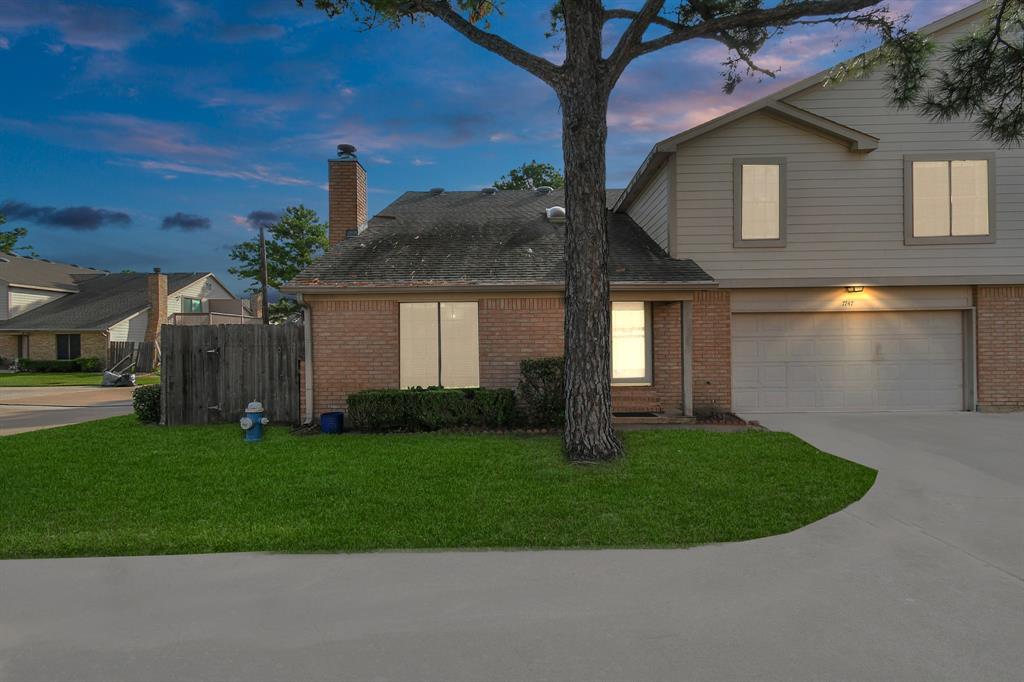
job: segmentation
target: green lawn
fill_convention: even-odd
[[[65,373],[55,372],[21,372],[14,374],[0,373],[0,388],[7,387],[35,387],[58,386],[100,386],[102,379],[102,373],[74,372]],[[161,380],[158,374],[136,375],[138,385],[157,384]]]
[[[292,436],[285,427],[271,427],[263,444],[245,444],[236,425],[170,428],[142,425],[131,416],[0,438],[0,558],[216,552],[257,550],[295,552],[438,548],[673,547],[747,539],[787,532],[834,512],[860,498],[872,486],[876,471],[822,452],[789,434],[761,432],[646,431],[625,433],[628,456],[615,464],[584,467],[565,464],[555,437],[451,434]]]

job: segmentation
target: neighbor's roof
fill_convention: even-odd
[[[627,207],[647,184],[648,179],[657,172],[671,153],[681,144],[711,132],[740,119],[755,113],[762,113],[812,130],[848,146],[852,151],[869,152],[877,148],[879,139],[867,133],[792,105],[782,100],[812,87],[821,86],[827,79],[832,69],[828,68],[743,106],[665,139],[655,144],[617,201],[612,204],[615,210],[621,210]],[[922,35],[931,35],[979,14],[991,6],[990,0],[981,0],[920,28],[916,31]]]
[[[71,264],[61,263],[39,258],[25,257],[9,253],[0,253],[0,280],[10,285],[70,292],[77,291],[79,285],[82,281],[106,274],[106,271]]]
[[[0,323],[0,331],[76,331],[103,330],[149,307],[146,273],[111,273],[80,282],[78,291]],[[168,281],[167,290],[170,294],[211,273],[166,273]]]
[[[477,191],[447,192],[407,192],[371,219],[364,233],[341,242],[282,289],[293,292],[311,288],[396,288],[440,286],[563,286],[565,277],[564,258],[565,225],[547,221],[545,209],[566,204],[563,189],[544,194],[531,190],[503,190],[490,195]],[[629,216],[609,214],[610,272],[611,284],[709,284],[714,280],[691,260],[671,259]],[[617,196],[617,191],[609,191],[609,196]]]

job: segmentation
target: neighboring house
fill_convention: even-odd
[[[1024,150],[1004,149],[978,136],[973,121],[936,122],[889,105],[884,73],[823,88],[824,72],[656,145],[624,192],[610,191],[613,408],[616,412],[892,411],[1024,408]],[[307,399],[315,412],[346,407],[346,396],[361,389],[423,385],[514,387],[521,359],[562,354],[563,226],[550,218],[564,202],[561,192],[408,192],[367,223],[365,170],[352,155],[329,161],[331,251],[283,290],[299,294],[310,316]],[[942,45],[969,31],[987,6],[982,2],[922,29]]]
[[[119,341],[143,342],[156,340],[162,324],[234,322],[252,320],[242,302],[237,299],[210,273],[127,273],[115,273],[9,254],[0,254],[0,358],[73,359],[79,357],[97,357],[106,360],[108,343]]]

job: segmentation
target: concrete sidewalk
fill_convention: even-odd
[[[29,431],[38,430],[132,413],[131,396],[134,387],[55,386],[51,387],[0,387],[0,436]]]

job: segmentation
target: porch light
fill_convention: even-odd
[[[846,287],[847,292],[852,293],[859,293],[864,291],[864,285],[850,285]]]

